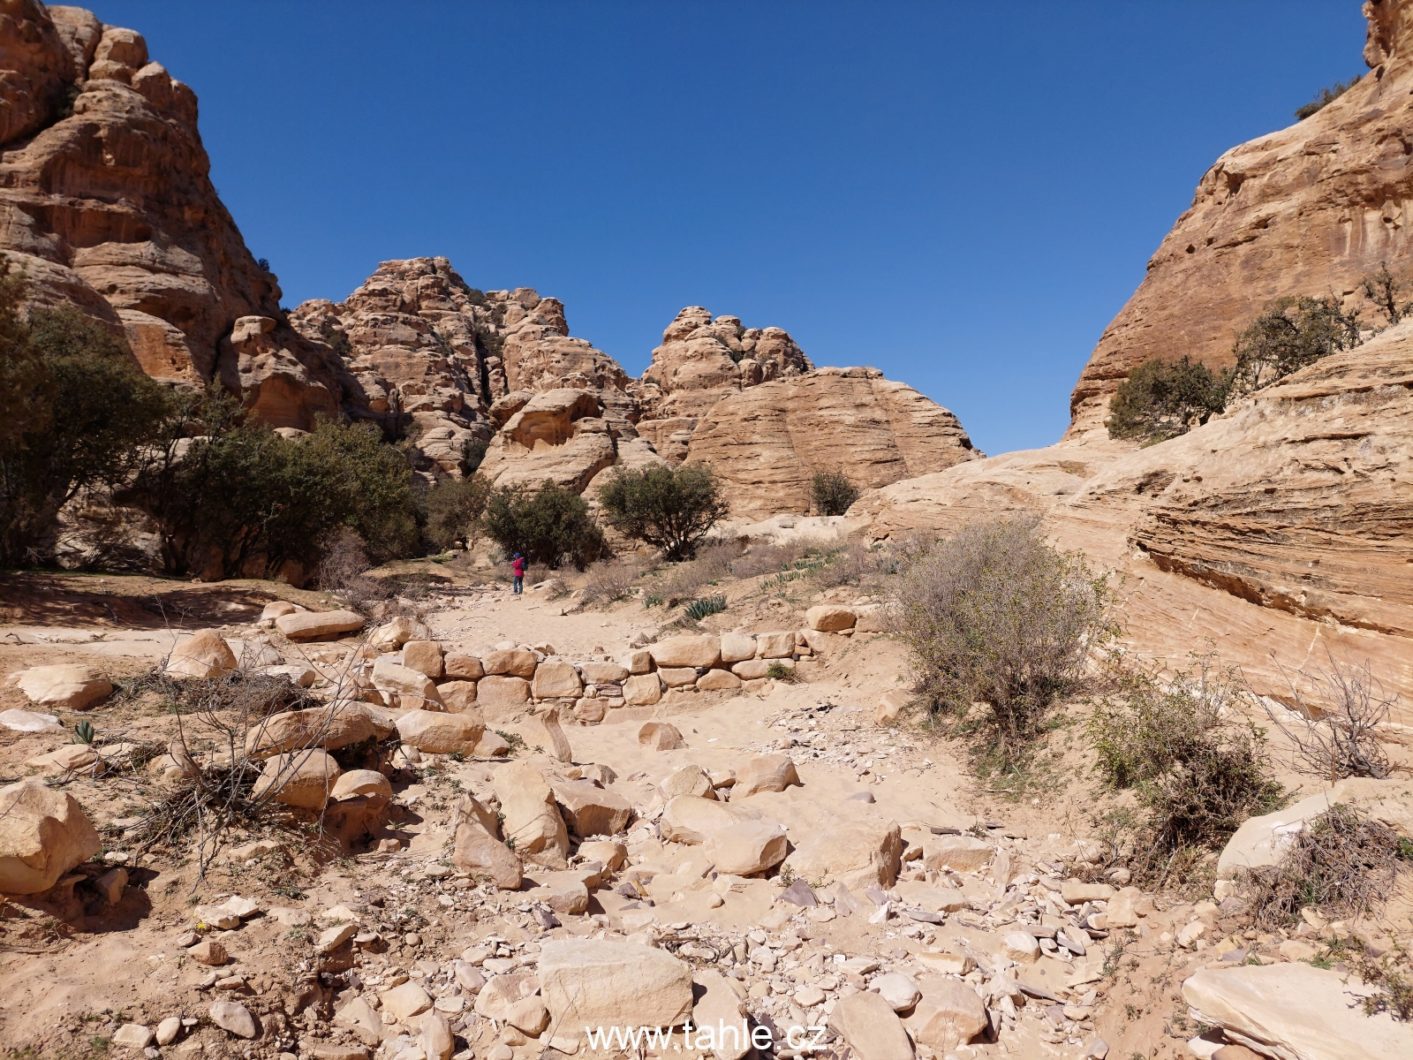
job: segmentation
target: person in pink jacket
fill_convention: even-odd
[[[518,594],[523,593],[523,585],[526,566],[526,562],[522,553],[516,552],[513,557],[512,562],[513,586],[513,593]]]

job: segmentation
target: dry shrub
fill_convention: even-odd
[[[733,573],[732,565],[740,550],[733,543],[717,542],[699,549],[695,559],[671,566],[663,575],[655,587],[655,594],[670,606],[695,598],[702,588],[731,578]]]
[[[337,595],[356,611],[367,613],[396,595],[394,588],[378,579],[370,577],[368,572],[372,567],[362,537],[350,527],[341,527],[327,541],[319,564],[317,581],[320,588]]]
[[[1381,739],[1391,710],[1398,700],[1397,694],[1387,694],[1366,661],[1362,666],[1341,666],[1330,653],[1327,666],[1320,674],[1287,674],[1292,706],[1288,712],[1267,704],[1267,712],[1273,722],[1291,742],[1295,750],[1295,769],[1331,782],[1352,777],[1385,778],[1390,775],[1390,761]]]
[[[646,565],[638,559],[627,558],[600,562],[590,568],[582,594],[582,601],[585,606],[603,606],[628,598],[646,571]]]
[[[1078,557],[1054,550],[1042,539],[1035,519],[1010,519],[969,526],[918,559],[901,575],[892,600],[895,628],[912,653],[919,678],[935,712],[964,719],[976,701],[987,705],[992,728],[1003,749],[1014,749],[1035,733],[1046,710],[1060,696],[1078,687],[1089,649],[1107,636],[1107,593],[1102,579],[1093,576]]]
[[[1396,831],[1347,805],[1337,804],[1305,826],[1277,865],[1248,873],[1245,882],[1250,912],[1259,929],[1275,930],[1300,923],[1302,910],[1310,906],[1332,919],[1360,917],[1374,909],[1391,893],[1400,861],[1401,841]]]
[[[732,563],[732,574],[742,579],[768,575],[792,574],[797,577],[811,569],[825,563],[824,558],[834,546],[830,541],[811,538],[793,538],[782,542],[759,542],[751,545]]]
[[[1158,886],[1176,878],[1224,844],[1246,818],[1275,809],[1282,800],[1282,789],[1272,780],[1263,732],[1237,715],[1234,705],[1241,691],[1234,673],[1215,670],[1203,659],[1192,671],[1165,678],[1161,673],[1116,669],[1112,676],[1112,688],[1097,707],[1089,726],[1103,777],[1112,787],[1134,790],[1142,813],[1134,828],[1134,866],[1140,879]]]

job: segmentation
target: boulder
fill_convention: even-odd
[[[696,680],[696,686],[699,691],[732,691],[740,689],[742,682],[740,677],[728,670],[718,668],[709,670]]]
[[[638,738],[640,745],[659,751],[664,751],[678,749],[686,746],[681,733],[674,725],[665,722],[649,721],[640,728]]]
[[[337,801],[354,798],[364,798],[381,802],[390,802],[393,795],[391,784],[385,775],[374,770],[364,769],[354,769],[339,775],[330,793],[330,800]]]
[[[780,792],[791,786],[800,786],[801,782],[793,762],[788,756],[781,754],[754,755],[736,770],[736,782],[732,789],[732,800],[741,798],[760,792]]]
[[[254,1039],[259,1035],[259,1029],[254,1017],[242,1003],[231,1001],[219,1001],[212,1003],[208,1011],[209,1018],[214,1025],[236,1037],[244,1039]]]
[[[687,688],[695,686],[697,679],[697,670],[690,667],[660,667],[655,674],[667,688]]]
[[[692,1014],[693,988],[690,965],[661,950],[628,941],[573,939],[560,939],[543,942],[539,962],[540,989],[552,1023],[560,1035],[579,1036],[589,1029],[608,1027],[679,1027]]]
[[[654,665],[652,653],[646,649],[639,649],[630,652],[623,660],[622,666],[633,675],[640,675],[648,673],[653,669]]]
[[[858,1060],[909,1060],[913,1055],[912,1045],[902,1023],[890,1005],[879,994],[867,991],[861,991],[842,998],[837,1004],[829,1020],[830,1025],[847,1043]]]
[[[12,681],[34,705],[74,711],[87,710],[111,695],[113,688],[111,681],[92,667],[81,664],[54,664],[29,668],[18,673]]]
[[[1367,1016],[1361,1004],[1375,989],[1347,975],[1301,963],[1202,968],[1184,982],[1181,991],[1195,1021],[1220,1026],[1226,1036],[1279,1060],[1353,1060],[1357,1058],[1413,1056],[1413,1024],[1394,1020],[1387,1012]]]
[[[921,992],[916,982],[907,975],[897,972],[891,972],[878,977],[870,984],[870,988],[884,998],[895,1012],[902,1013],[911,1011],[921,996]]]
[[[743,1060],[752,1050],[747,1014],[745,987],[717,971],[699,967],[694,973],[694,989],[695,999],[691,1020],[695,1027],[705,1029],[714,1047],[713,1054],[717,1060]]]
[[[477,682],[466,680],[455,680],[444,682],[437,686],[437,692],[446,711],[452,713],[463,713],[474,710],[478,701]]]
[[[473,817],[463,817],[456,829],[453,848],[452,861],[457,870],[473,876],[488,876],[500,890],[519,890],[523,880],[523,866],[517,854],[498,838],[481,822]]]
[[[571,663],[560,660],[547,660],[536,667],[531,684],[531,696],[536,699],[567,698],[576,698],[583,692],[583,684],[578,671]]]
[[[442,678],[445,670],[444,658],[442,646],[437,640],[410,640],[405,643],[402,650],[402,665],[435,680]]]
[[[840,605],[824,604],[810,607],[806,613],[806,623],[810,629],[822,632],[840,632],[853,629],[857,621],[857,616],[853,609]]]
[[[423,673],[399,663],[390,655],[384,655],[376,660],[372,669],[372,683],[376,689],[396,698],[396,702],[401,708],[410,710],[439,709],[444,705],[434,682]]]
[[[665,667],[680,668],[715,667],[721,660],[721,642],[719,637],[712,635],[692,635],[688,634],[671,637],[652,645],[648,649],[656,665],[660,668]]]
[[[629,678],[624,682],[623,689],[624,703],[629,706],[645,706],[657,704],[661,699],[664,687],[662,681],[656,673],[643,673]]]
[[[895,822],[867,817],[845,817],[833,822],[830,828],[797,835],[797,847],[789,856],[788,863],[797,875],[812,880],[828,880],[841,882],[850,887],[892,887],[898,878],[904,846],[899,825]]]
[[[767,677],[772,665],[780,665],[789,664],[793,667],[793,660],[789,659],[774,660],[760,659],[752,659],[736,663],[731,666],[731,672],[743,681],[760,680]]]
[[[272,628],[278,618],[304,610],[299,605],[286,601],[273,601],[264,605],[258,620],[259,625],[266,628]]]
[[[450,653],[444,656],[443,662],[444,676],[450,679],[469,681],[479,680],[486,673],[479,657],[456,653]]]
[[[626,667],[614,662],[597,661],[584,663],[581,669],[585,681],[596,685],[619,684],[627,680],[630,675]]]
[[[33,779],[14,783],[0,789],[0,894],[23,895],[40,893],[49,889],[66,873],[98,853],[102,846],[100,838],[76,800],[67,793],[47,787],[42,781]]]
[[[891,689],[883,693],[875,707],[874,716],[875,723],[879,725],[890,725],[895,723],[910,703],[912,698],[908,692],[902,689]]]
[[[529,679],[533,677],[537,668],[538,661],[534,653],[524,648],[493,650],[483,657],[482,664],[486,675],[507,676]]]
[[[688,795],[702,798],[716,799],[715,790],[708,775],[698,765],[690,764],[678,769],[666,777],[659,785],[659,789],[664,799],[668,801],[679,795]]]
[[[710,833],[702,846],[705,854],[719,873],[742,876],[754,876],[768,871],[783,862],[790,851],[786,829],[776,821],[748,820],[737,820],[731,827]]]
[[[570,833],[581,839],[597,836],[612,836],[625,831],[634,811],[628,801],[614,791],[599,786],[588,780],[558,781],[551,786]]]
[[[983,1035],[989,1028],[989,1016],[982,998],[968,984],[946,979],[925,979],[922,985],[922,995],[906,1023],[917,1043],[928,1046],[939,1054],[946,1053]]]
[[[928,870],[937,871],[948,869],[959,872],[974,872],[985,868],[995,855],[995,848],[984,840],[968,835],[928,836],[924,841],[924,865]]]
[[[402,743],[424,753],[443,754],[459,753],[473,755],[484,732],[484,721],[478,709],[457,713],[446,713],[422,710],[411,710],[397,718],[397,730]]]
[[[530,694],[530,682],[522,677],[499,675],[489,675],[476,682],[476,701],[482,708],[505,708],[523,706],[529,702]]]
[[[722,635],[720,639],[721,663],[726,666],[754,658],[757,650],[757,643],[754,635],[738,632],[731,632]]]
[[[569,845],[566,826],[560,814],[552,791],[542,775],[529,763],[518,762],[497,768],[493,784],[504,818],[502,828],[507,843],[512,843],[516,853],[532,861],[555,868],[564,867]]]
[[[301,642],[323,640],[339,637],[362,630],[365,620],[363,616],[348,610],[333,610],[322,612],[299,611],[283,615],[275,619],[275,628],[289,640]]]
[[[795,653],[795,633],[791,631],[777,631],[757,634],[758,655],[762,659],[776,659],[791,658]]]
[[[13,732],[26,733],[55,732],[63,732],[64,728],[55,715],[24,710],[16,708],[11,708],[0,712],[0,727]]]
[[[743,820],[751,819],[750,815],[717,800],[695,795],[679,795],[668,801],[659,822],[660,834],[665,841],[694,845],[702,844],[713,834],[730,829]]]
[[[209,629],[200,631],[179,641],[172,651],[165,666],[165,672],[169,675],[179,677],[206,678],[217,677],[234,671],[239,664],[230,646],[218,632]]]
[[[275,801],[292,807],[314,810],[322,809],[341,774],[340,768],[335,760],[322,749],[314,748],[295,752],[274,755],[268,758],[253,790],[255,799]]]
[[[475,1012],[483,1017],[507,1024],[519,1003],[535,996],[539,984],[536,975],[529,971],[495,975],[488,979],[477,995],[474,1008]]]
[[[368,645],[379,652],[392,652],[397,651],[410,641],[430,639],[430,632],[425,624],[407,616],[398,616],[375,628],[368,636]]]
[[[334,750],[374,739],[378,732],[370,715],[357,704],[336,703],[328,706],[278,713],[267,717],[248,732],[246,740],[246,751],[249,756],[259,758],[313,747]]]

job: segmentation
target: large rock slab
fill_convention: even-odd
[[[315,748],[302,751],[274,755],[266,760],[261,776],[257,780],[252,794],[258,799],[269,799],[292,807],[315,810],[323,808],[341,775],[341,770],[336,761],[324,750]]]
[[[403,743],[425,753],[473,755],[485,731],[484,720],[479,710],[473,708],[457,713],[446,713],[423,710],[411,710],[397,718],[397,731]]]
[[[64,874],[96,854],[101,848],[101,840],[76,800],[67,793],[49,788],[39,779],[16,782],[0,789],[0,894],[25,895],[47,891]]]
[[[16,674],[12,681],[35,705],[67,710],[83,711],[91,708],[112,694],[113,686],[109,679],[92,667],[82,664],[56,664],[28,668]]]
[[[497,768],[492,784],[504,816],[502,828],[505,840],[521,857],[555,868],[564,867],[569,847],[567,830],[551,789],[542,774],[528,763],[516,762]]]
[[[378,732],[369,713],[355,704],[332,704],[328,706],[271,714],[249,730],[246,740],[246,754],[258,758],[313,747],[334,750],[373,739]]]
[[[337,638],[361,630],[365,622],[364,617],[350,610],[333,610],[321,612],[302,611],[280,616],[275,619],[275,628],[289,640],[298,641],[313,641]]]
[[[1366,1015],[1361,1003],[1373,988],[1334,971],[1293,963],[1227,968],[1209,967],[1196,972],[1183,983],[1182,994],[1197,1022],[1220,1026],[1226,1035],[1278,1060],[1365,1060],[1376,1057],[1404,1057],[1413,1055],[1413,1025],[1396,1021],[1388,1013]]]
[[[378,658],[374,664],[371,677],[373,686],[380,691],[395,698],[398,706],[410,710],[439,709],[444,705],[435,683],[426,674],[398,662],[389,654]]]
[[[170,654],[165,669],[166,674],[179,677],[206,678],[222,676],[235,670],[238,665],[237,658],[226,640],[216,630],[202,630],[179,641]]]
[[[550,786],[571,833],[581,839],[597,836],[612,836],[624,831],[633,815],[631,804],[618,793],[587,780],[559,781]]]
[[[546,941],[541,948],[539,964],[540,990],[554,1026],[561,1035],[575,1036],[603,1027],[673,1027],[681,1025],[692,1013],[693,997],[691,969],[685,962],[661,950],[625,941],[572,939]]]
[[[830,1024],[848,1044],[853,1054],[861,1060],[909,1060],[914,1054],[912,1044],[902,1023],[890,1005],[877,993],[862,991],[839,1000],[830,1019]]]
[[[720,660],[721,644],[720,638],[714,635],[700,635],[686,634],[667,638],[647,648],[659,668],[708,668],[716,666]]]

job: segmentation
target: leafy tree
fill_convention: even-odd
[[[1240,333],[1234,347],[1236,363],[1232,378],[1233,392],[1246,393],[1271,385],[1290,374],[1336,352],[1351,348],[1361,342],[1357,314],[1344,312],[1335,298],[1289,297],[1278,300]]]
[[[20,285],[8,274],[0,278],[0,385],[0,393],[11,402],[0,448],[0,563],[14,564],[41,552],[64,504],[86,488],[119,487],[137,470],[146,444],[154,439],[168,409],[167,390],[141,372],[122,337],[71,307],[34,310],[25,321],[19,316]]]
[[[490,494],[490,483],[480,475],[468,478],[442,480],[431,487],[425,496],[426,518],[425,533],[430,543],[438,549],[449,548],[458,541],[471,536],[485,511]]]
[[[575,493],[546,479],[538,488],[519,486],[494,489],[490,494],[481,521],[482,528],[506,554],[521,552],[529,563],[541,563],[555,570],[567,560],[581,570],[608,553],[607,544],[585,501]]]
[[[1184,433],[1194,425],[1205,423],[1210,416],[1224,409],[1226,398],[1225,381],[1205,366],[1185,356],[1176,361],[1154,358],[1142,363],[1120,384],[1111,400],[1107,426],[1111,437],[1142,440],[1146,443],[1161,441]]]
[[[661,549],[668,560],[675,561],[691,558],[706,535],[729,511],[711,469],[697,465],[668,466],[660,465],[634,470],[617,470],[600,493],[600,500],[606,519],[613,528],[626,536]]]
[[[811,489],[813,505],[818,514],[826,516],[843,516],[858,498],[860,491],[841,471],[820,471],[813,476]]]

